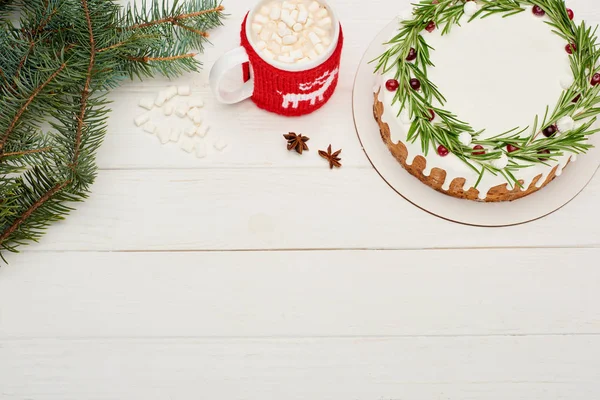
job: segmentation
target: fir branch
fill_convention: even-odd
[[[20,216],[0,234],[0,248],[5,246],[5,243],[16,230],[26,221],[33,215],[33,213],[41,207],[58,193],[64,189],[70,182],[64,182],[56,185],[46,192]]]
[[[208,10],[204,10],[191,13],[182,14],[147,22],[133,25],[127,28],[129,30],[134,30],[152,27],[158,25],[164,24],[168,24],[179,25],[183,21],[193,18],[199,17],[207,14],[214,13],[221,13],[225,8],[221,5],[216,7]]]
[[[22,156],[46,152],[51,150],[51,147],[45,147],[43,148],[27,150],[12,152],[0,153],[0,157],[11,157]]]
[[[64,63],[53,73],[52,73],[48,79],[35,89],[27,99],[23,105],[17,112],[7,129],[2,136],[0,140],[0,152],[3,149],[9,136],[15,128],[23,114],[34,100],[47,85],[52,81],[66,68],[66,64]]]
[[[87,101],[90,94],[90,85],[92,77],[92,72],[95,63],[96,47],[93,29],[89,10],[87,0],[81,0],[89,35],[90,53],[90,58],[87,70],[87,73],[83,90],[81,94],[80,109],[77,121],[77,126],[75,142],[75,148],[72,163],[73,165],[77,165],[80,153],[82,130],[83,132],[84,119],[87,106]]]

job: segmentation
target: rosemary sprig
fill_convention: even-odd
[[[538,164],[547,164],[568,153],[583,154],[592,147],[588,141],[588,137],[600,130],[592,128],[600,111],[600,86],[594,86],[590,84],[600,58],[600,51],[597,43],[596,28],[592,29],[583,22],[578,26],[569,18],[564,0],[479,0],[480,8],[468,21],[498,15],[506,17],[525,11],[525,7],[538,6],[545,10],[551,30],[565,40],[566,44],[574,44],[576,49],[570,58],[570,65],[575,81],[570,89],[564,91],[552,111],[548,107],[543,118],[535,117],[532,127],[516,128],[485,139],[480,138],[483,131],[477,132],[467,123],[451,112],[442,108],[446,101],[434,83],[428,79],[427,69],[433,65],[430,59],[430,51],[434,50],[421,34],[432,21],[443,35],[448,34],[454,25],[459,25],[464,13],[464,0],[423,0],[414,7],[412,19],[403,21],[396,36],[386,43],[389,47],[376,61],[376,72],[386,74],[395,69],[394,77],[400,84],[392,103],[400,102],[400,110],[407,110],[413,121],[407,135],[408,142],[420,141],[424,155],[441,144],[479,174],[479,182],[486,173],[504,176],[509,183],[517,186],[521,185],[514,173],[521,169]],[[580,126],[572,130],[550,138],[542,137],[540,131],[567,116],[579,122]],[[473,137],[473,145],[480,145],[486,148],[485,154],[477,156],[471,147],[463,145],[459,140],[460,132],[469,132]],[[495,167],[490,163],[504,154],[509,158],[509,165],[502,170]],[[410,87],[410,78],[419,79],[421,86],[418,92]],[[418,56],[411,62],[406,60],[412,47]],[[430,122],[430,109],[440,118],[439,122]],[[518,149],[511,152],[504,151],[510,145]],[[437,101],[441,106],[432,106]]]

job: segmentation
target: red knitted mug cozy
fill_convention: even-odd
[[[309,114],[321,108],[332,96],[338,83],[339,72],[343,42],[342,30],[340,25],[339,41],[336,48],[331,57],[320,65],[309,70],[293,72],[282,70],[268,63],[260,57],[248,40],[245,27],[248,15],[242,24],[241,35],[241,44],[248,54],[249,62],[243,65],[244,82],[254,77],[254,91],[251,99],[259,108],[285,116],[297,116]]]

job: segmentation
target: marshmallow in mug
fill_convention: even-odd
[[[330,48],[334,34],[333,25],[333,19],[328,9],[318,1],[312,0],[293,0],[279,1],[267,1],[255,15],[251,28],[253,39],[259,53],[266,59],[276,60],[285,63],[306,63],[318,58]]]

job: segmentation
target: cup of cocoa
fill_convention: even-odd
[[[343,41],[343,37],[341,25],[335,13],[325,0],[263,0],[246,15],[241,27],[241,46],[226,53],[215,63],[210,73],[210,85],[218,101],[227,104],[234,104],[250,98],[259,108],[285,116],[299,116],[311,113],[322,107],[333,95],[338,81]],[[222,86],[225,77],[231,69],[237,69],[243,74],[243,85],[232,91],[225,91]]]

